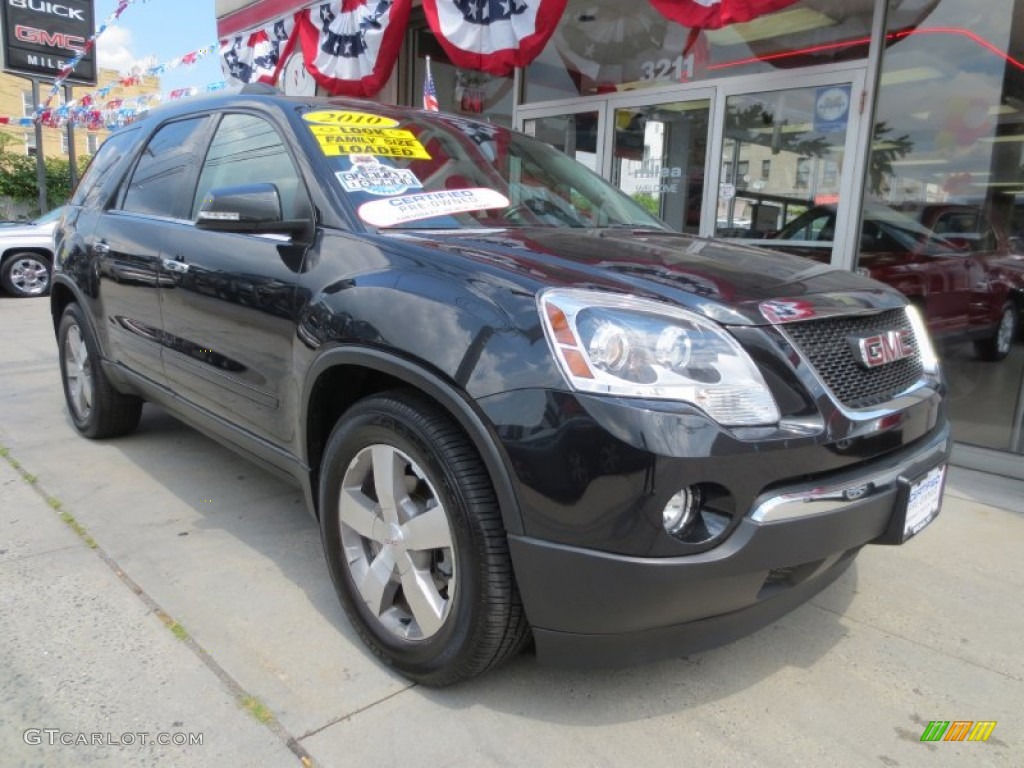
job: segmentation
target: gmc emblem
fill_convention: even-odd
[[[912,332],[908,330],[893,330],[881,334],[867,337],[850,337],[849,341],[860,363],[867,368],[872,368],[912,356],[915,352],[911,342]]]

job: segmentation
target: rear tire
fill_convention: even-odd
[[[80,433],[91,439],[115,437],[130,433],[136,428],[140,419],[143,401],[137,397],[123,394],[114,388],[104,373],[98,346],[78,304],[72,303],[64,310],[58,330],[58,346],[60,367],[65,397],[73,424]]]
[[[1001,361],[1009,354],[1018,331],[1018,308],[1011,302],[1006,302],[1001,309],[1000,322],[989,337],[974,342],[975,352],[979,359],[986,361]]]
[[[488,474],[472,444],[450,418],[429,400],[413,391],[396,390],[367,398],[355,404],[334,427],[323,458],[319,491],[322,540],[330,574],[346,613],[363,641],[379,658],[413,680],[432,686],[446,685],[483,673],[518,652],[530,635],[514,578],[500,511]]]

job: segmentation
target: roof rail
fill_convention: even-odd
[[[267,83],[257,81],[245,84],[240,91],[241,94],[262,95],[281,95],[282,92],[277,88]]]

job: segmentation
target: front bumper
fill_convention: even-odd
[[[569,666],[619,665],[690,653],[727,643],[774,621],[827,586],[849,566],[860,547],[884,537],[895,515],[900,515],[901,490],[912,480],[948,459],[952,444],[947,423],[925,438],[885,456],[807,483],[776,488],[762,495],[728,538],[713,550],[680,557],[638,557],[569,546],[526,536],[510,536],[510,548],[519,587],[542,661]]]

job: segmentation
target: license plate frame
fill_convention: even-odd
[[[948,463],[942,462],[917,475],[910,479],[900,478],[899,486],[894,513],[887,531],[878,541],[887,544],[902,544],[914,537],[932,523],[940,513],[945,486],[948,475]]]

